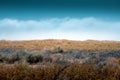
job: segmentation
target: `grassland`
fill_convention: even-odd
[[[49,49],[53,49],[54,47],[58,47],[58,46],[65,50],[77,49],[86,50],[100,50],[98,51],[103,50],[120,50],[120,42],[118,41],[102,41],[92,40],[80,41],[64,40],[59,40],[50,39],[46,40],[38,40],[22,41],[8,41],[4,40],[0,41],[0,48],[4,48],[8,47],[6,48],[22,49],[31,49],[36,50]]]
[[[118,41],[100,41],[92,40],[82,41],[62,40],[54,40],[50,39],[52,40],[41,40],[21,41],[6,41],[4,40],[0,41],[0,80],[120,80],[120,42]]]

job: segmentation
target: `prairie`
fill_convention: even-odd
[[[56,40],[51,39],[47,40],[41,40],[21,41],[8,41],[4,40],[0,41],[0,80],[119,80],[120,78],[120,42],[118,41],[100,41],[92,40],[82,41],[62,40]]]

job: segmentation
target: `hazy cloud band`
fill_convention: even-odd
[[[51,38],[58,39],[64,39],[81,40],[91,39],[102,40],[120,40],[119,33],[120,35],[120,21],[116,22],[100,20],[93,17],[89,17],[87,18],[55,18],[40,20],[26,20],[8,19],[4,19],[0,20],[0,39],[17,40],[23,40],[40,39],[47,39]]]

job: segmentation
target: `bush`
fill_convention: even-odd
[[[63,49],[60,48],[60,46],[56,46],[56,48],[55,46],[53,52],[56,53],[63,53]]]
[[[20,60],[21,59],[19,55],[15,53],[11,54],[5,55],[2,56],[2,60],[8,63],[14,63]]]
[[[43,61],[43,57],[40,53],[36,53],[34,54],[30,54],[26,57],[26,61],[31,64],[34,63],[42,62]]]
[[[3,58],[1,53],[0,56],[0,62],[3,62]]]

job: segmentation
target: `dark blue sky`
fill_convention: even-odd
[[[57,17],[61,18],[66,17],[75,17],[79,18],[84,17],[95,17],[105,19],[115,20],[119,20],[120,18],[120,0],[0,0],[0,18],[4,18],[25,19],[33,19],[46,18]]]

